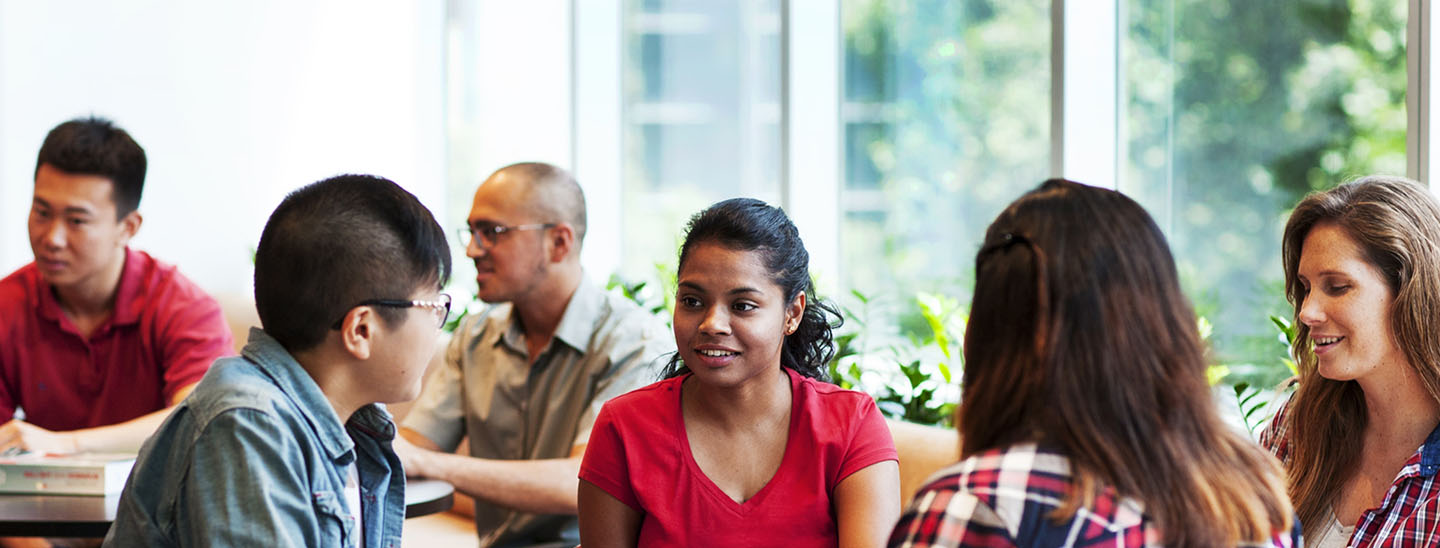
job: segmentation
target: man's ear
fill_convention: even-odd
[[[340,337],[342,345],[349,354],[359,360],[369,359],[380,319],[377,312],[370,306],[360,306],[351,309],[342,321],[340,332]]]
[[[575,230],[570,224],[562,222],[551,228],[549,238],[549,259],[553,264],[562,262],[576,251]]]
[[[120,242],[122,246],[128,244],[129,240],[135,236],[143,222],[143,218],[138,210],[129,212],[119,220],[121,231],[121,235]]]

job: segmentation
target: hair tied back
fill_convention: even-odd
[[[1036,284],[1036,330],[1033,345],[1033,352],[1036,357],[1043,360],[1046,356],[1049,336],[1050,308],[1046,276],[1046,258],[1038,245],[1023,233],[1007,231],[998,235],[994,241],[984,246],[979,253],[981,257],[1008,250],[1013,245],[1022,245],[1032,252]]]
[[[994,241],[984,246],[981,251],[981,255],[987,255],[994,252],[1008,249],[1011,245],[1020,244],[1026,244],[1033,247],[1033,243],[1024,235],[1013,232],[1004,232],[997,237],[998,241]]]

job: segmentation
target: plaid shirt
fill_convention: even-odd
[[[888,545],[892,547],[928,547],[932,546],[993,547],[1031,546],[1040,547],[1159,547],[1163,538],[1138,501],[1120,496],[1111,488],[1105,487],[1091,506],[1079,508],[1069,520],[1057,524],[1047,516],[1060,505],[1071,487],[1068,458],[1027,443],[977,454],[939,472],[919,492],[894,529]],[[1266,546],[1300,548],[1298,526],[1278,535]]]
[[[1370,509],[1362,513],[1347,544],[1348,548],[1412,548],[1440,546],[1440,483],[1437,479],[1437,473],[1440,469],[1440,425],[1436,426],[1424,442],[1406,462],[1388,489],[1379,507]],[[1290,405],[1288,399],[1260,436],[1260,444],[1288,465],[1291,450],[1286,419]]]

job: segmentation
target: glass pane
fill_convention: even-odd
[[[779,103],[780,72],[779,1],[769,0],[718,2],[691,0],[629,0],[625,5],[625,57],[623,69],[624,124],[623,275],[633,279],[650,279],[656,276],[656,261],[663,261],[672,272],[683,224],[694,213],[717,200],[744,195],[778,204],[780,196]]]
[[[842,4],[844,83],[842,112],[844,165],[841,236],[843,284],[872,296],[907,304],[917,291],[948,293],[968,304],[974,256],[986,226],[1005,205],[1046,177],[1049,159],[1050,31],[1049,2],[1036,0],[1004,1],[960,0],[845,0]]]
[[[1406,1],[1400,0],[1337,2],[1253,2],[1197,0],[1147,1],[1122,1],[1127,30],[1122,40],[1123,190],[1141,201],[1166,229],[1188,290],[1200,313],[1214,324],[1215,359],[1261,384],[1272,385],[1290,374],[1280,363],[1286,352],[1266,315],[1292,316],[1284,298],[1279,255],[1280,236],[1288,212],[1304,194],[1371,173],[1405,174]]]

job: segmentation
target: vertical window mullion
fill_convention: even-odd
[[[1430,107],[1433,91],[1429,85],[1429,77],[1434,63],[1430,50],[1430,31],[1434,17],[1428,0],[1409,0],[1409,15],[1407,19],[1407,83],[1406,103],[1407,129],[1407,177],[1429,183],[1429,159],[1435,151],[1429,136],[1431,121]]]
[[[604,276],[620,270],[624,249],[622,226],[624,220],[622,182],[624,150],[623,145],[623,103],[622,89],[624,29],[621,0],[572,0],[573,60],[573,170],[586,195],[588,224],[582,259],[585,269],[593,276]]]
[[[811,270],[823,283],[836,284],[839,280],[839,195],[841,184],[840,68],[842,51],[839,2],[832,0],[784,0],[782,4],[781,41],[781,98],[782,186],[783,206],[799,229],[811,258]],[[825,291],[834,291],[839,287],[826,287]]]
[[[1052,5],[1052,170],[1061,176],[1089,184],[1120,189],[1120,117],[1121,107],[1119,59],[1120,28],[1118,0],[1090,0],[1067,9],[1065,0],[1055,0]]]

